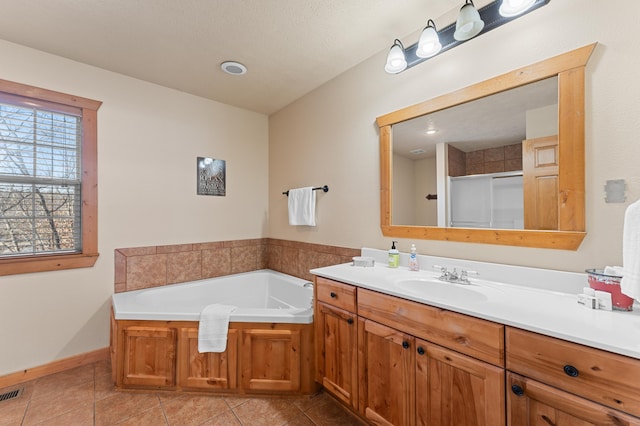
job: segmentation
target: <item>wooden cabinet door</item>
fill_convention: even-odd
[[[443,426],[499,426],[505,424],[504,369],[492,365],[424,341],[416,340],[416,425]]]
[[[243,329],[242,333],[241,360],[242,380],[243,388],[253,390],[286,391],[299,391],[301,386],[301,332],[296,330],[248,329]]]
[[[544,230],[557,230],[559,225],[559,179],[558,140],[557,136],[551,136],[523,141],[523,181],[524,205],[524,221],[525,229]]]
[[[551,425],[560,426],[617,425],[640,425],[640,418],[633,417],[612,409],[530,379],[509,372],[508,380],[507,403],[508,426]]]
[[[151,387],[173,387],[175,383],[175,370],[176,332],[175,328],[159,327],[130,326],[123,330],[124,344],[124,351],[123,384],[132,386]]]
[[[218,353],[209,352],[203,353],[198,352],[198,328],[182,328],[178,346],[178,360],[177,373],[179,386],[185,388],[208,389],[235,389],[237,385],[237,352],[238,330],[229,328],[226,352]]]
[[[414,337],[372,321],[359,318],[358,323],[359,356],[358,361],[360,379],[359,402],[359,412],[371,423],[377,425],[386,425],[409,426],[414,425],[415,374]]]
[[[357,359],[357,315],[322,303],[318,303],[316,322],[317,365],[316,369],[320,380],[325,389],[350,407],[357,408],[357,392],[358,382]]]

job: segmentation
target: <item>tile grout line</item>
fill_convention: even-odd
[[[157,392],[155,394],[158,399],[159,404],[162,411],[165,422],[166,425],[170,425],[170,423],[165,410],[162,400]]]

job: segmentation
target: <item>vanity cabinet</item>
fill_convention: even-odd
[[[316,277],[316,379],[328,391],[371,423],[379,425],[475,425],[498,426],[505,425],[504,326],[498,324],[319,277]]]
[[[479,426],[535,426],[640,425],[640,360],[634,358],[432,306],[362,287],[316,277],[316,342],[318,348],[316,380],[372,425]],[[357,368],[357,377],[349,376]]]
[[[416,340],[416,425],[471,425],[505,425],[504,410],[504,369],[422,340]]]
[[[505,424],[504,371],[504,326],[487,321],[360,288],[358,292],[359,335],[361,388],[359,412],[374,424],[451,426],[466,425],[500,426]]]
[[[508,416],[510,425],[548,424],[561,425],[597,424],[602,425],[640,425],[640,366],[638,361],[627,357],[511,327],[506,328],[508,383]]]
[[[317,303],[315,308],[316,338],[316,381],[322,384],[324,388],[349,407],[355,410],[358,402],[357,337],[356,292],[355,287],[317,277],[315,286]]]
[[[360,317],[358,326],[359,336],[359,358],[360,392],[359,413],[374,425],[415,425],[415,357],[414,353],[415,343],[414,337],[384,325]]]
[[[508,424],[513,426],[546,425],[569,426],[606,425],[616,426],[625,425],[640,425],[640,419],[631,416],[624,413],[593,402],[586,399],[516,374],[509,372],[508,376],[507,411]]]

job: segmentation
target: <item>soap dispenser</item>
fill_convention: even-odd
[[[412,271],[419,271],[419,265],[416,250],[415,244],[412,244],[411,247],[410,251],[409,264],[409,270]]]
[[[393,240],[391,249],[389,250],[388,265],[391,268],[397,268],[399,265],[399,252],[396,247],[395,244],[398,242]]]

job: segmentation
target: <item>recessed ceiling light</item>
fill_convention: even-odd
[[[225,72],[232,75],[243,75],[247,73],[247,68],[242,64],[238,62],[230,61],[226,61],[221,64],[221,69]]]
[[[418,148],[416,149],[412,149],[414,150],[409,151],[410,153],[415,155],[424,154],[426,151],[424,149]]]
[[[425,132],[427,135],[431,135],[437,133],[437,130],[435,129],[429,129]]]

